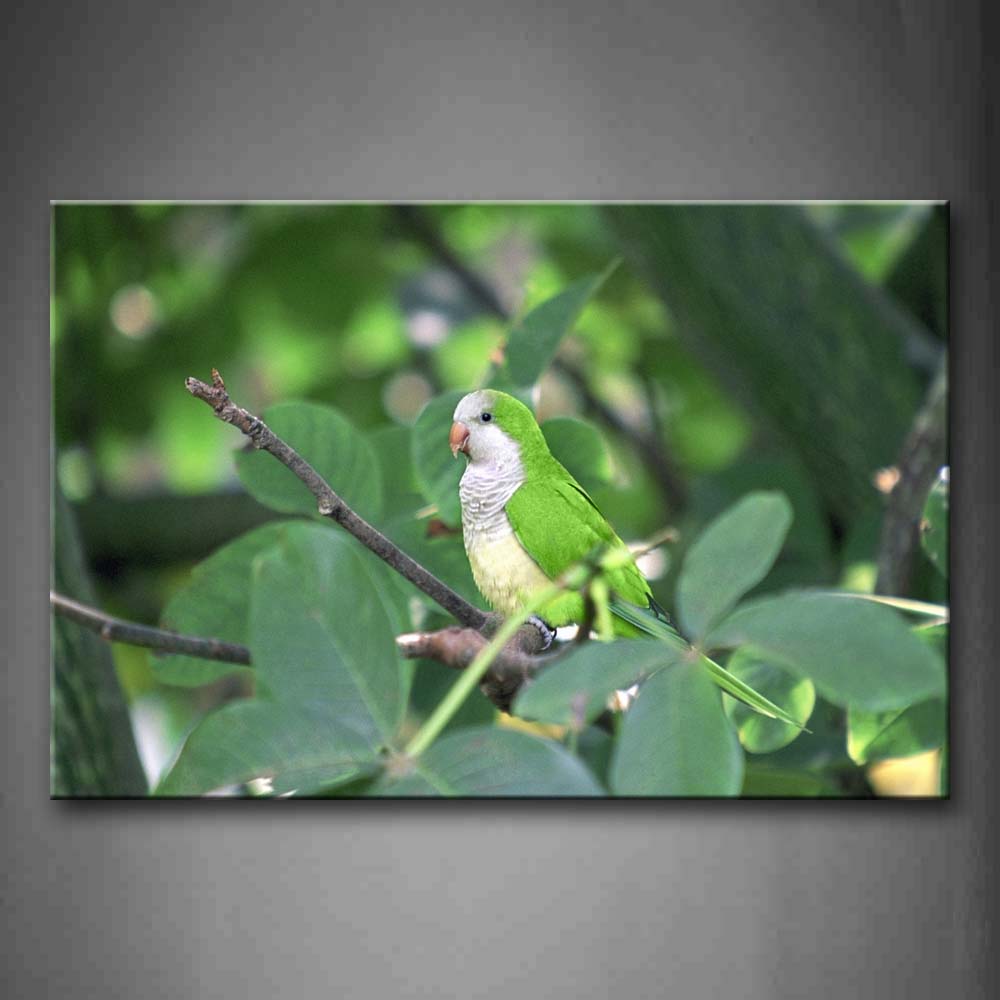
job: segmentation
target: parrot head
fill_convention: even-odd
[[[502,464],[521,459],[525,444],[544,444],[544,439],[532,412],[515,397],[497,390],[482,389],[462,397],[455,410],[448,441],[454,456],[461,452],[466,455],[470,463]]]

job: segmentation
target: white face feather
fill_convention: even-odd
[[[489,394],[483,390],[467,394],[459,403],[454,413],[454,420],[465,425],[469,432],[467,448],[470,466],[492,466],[500,469],[521,468],[519,444],[505,432],[493,420],[483,421],[483,413],[491,413]]]

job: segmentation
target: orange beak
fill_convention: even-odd
[[[468,453],[467,447],[469,438],[469,430],[467,426],[459,422],[454,422],[451,428],[449,436],[449,444],[454,458],[457,457],[458,452]]]

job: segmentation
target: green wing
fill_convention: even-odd
[[[546,478],[523,484],[509,500],[505,509],[512,527],[520,543],[548,577],[554,578],[569,566],[585,557],[599,544],[625,547],[610,525],[584,490],[571,479]],[[613,591],[623,600],[643,608],[651,607],[652,596],[648,583],[632,561],[609,575],[608,582]]]

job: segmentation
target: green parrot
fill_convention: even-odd
[[[455,409],[449,442],[454,457],[463,452],[469,462],[459,484],[464,542],[476,585],[493,608],[506,616],[518,612],[533,593],[546,586],[568,567],[586,557],[599,545],[629,551],[582,487],[551,453],[531,410],[508,393],[484,388],[465,396]],[[629,553],[622,565],[605,575],[613,597],[610,603],[615,635],[663,634],[665,630],[676,636],[667,615],[654,600],[649,585]],[[539,609],[540,626],[550,644],[554,628],[582,621],[585,601],[579,592],[564,592]]]

